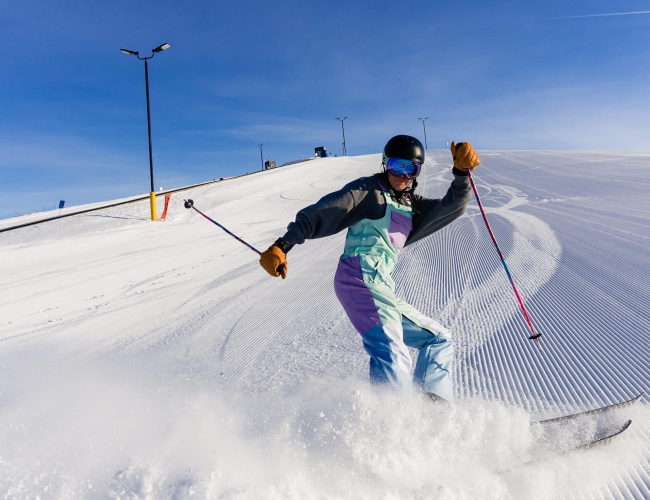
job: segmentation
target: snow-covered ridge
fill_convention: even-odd
[[[31,225],[67,217],[86,213],[105,208],[110,208],[138,201],[149,199],[150,194],[141,194],[120,199],[90,203],[82,205],[65,207],[62,209],[53,209],[0,219],[0,232],[3,232]],[[164,190],[162,189],[156,193],[157,198],[166,194],[181,192],[194,188],[221,182],[227,182],[233,179],[246,176],[264,173],[266,171],[259,171],[235,177],[216,179],[209,181],[183,187]],[[162,211],[159,207],[158,212]]]
[[[449,410],[371,393],[366,384],[367,361],[359,339],[334,297],[332,281],[344,235],[305,243],[289,253],[289,278],[284,281],[268,277],[259,267],[254,253],[181,204],[183,196],[193,198],[197,207],[258,248],[271,245],[299,209],[349,181],[379,170],[380,156],[329,158],[191,190],[172,197],[167,222],[149,222],[147,200],[0,233],[0,493],[9,498],[318,498],[650,498],[648,470],[650,419],[645,404],[612,418],[633,418],[629,433],[605,450],[574,454],[522,470],[502,471],[552,450],[527,420],[615,402],[649,389],[650,265],[650,162],[643,154],[486,151],[475,176],[493,228],[542,337],[543,356],[527,340],[528,333],[474,201],[463,217],[439,233],[403,251],[396,275],[401,296],[451,329],[457,344],[456,377],[459,405]],[[431,150],[418,190],[431,197],[443,196],[451,179],[449,152]],[[584,422],[561,436],[567,442],[597,431]]]

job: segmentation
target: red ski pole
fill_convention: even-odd
[[[188,209],[192,208],[193,209],[205,218],[216,225],[228,234],[255,252],[259,255],[262,253],[257,249],[242,239],[237,236],[233,233],[217,222],[197,209],[193,204],[193,200],[189,199],[184,201],[184,206]]]
[[[475,184],[471,173],[468,169],[467,173],[475,196],[487,229],[509,279],[526,321],[532,333],[532,335],[528,338],[535,341],[539,350],[542,351],[540,340],[542,333],[537,333],[535,329],[521,297],[516,286],[513,278],[491,228],[484,210]]]
[[[184,205],[186,209],[193,209],[201,215],[206,219],[216,225],[228,234],[247,247],[259,255],[263,253],[242,239],[208,216],[196,208],[192,199],[187,199],[189,200],[184,200]],[[283,267],[284,269],[285,264],[282,264],[277,271],[281,273]]]

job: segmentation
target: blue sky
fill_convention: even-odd
[[[252,171],[260,167],[258,143],[263,142],[265,157],[281,163],[312,155],[315,145],[341,155],[341,128],[335,118],[347,115],[346,132],[348,155],[379,153],[388,138],[399,133],[423,136],[419,117],[429,116],[427,130],[429,149],[443,148],[448,140],[469,140],[480,149],[586,149],[649,150],[650,14],[586,17],[568,17],[650,10],[650,1],[431,1],[191,1],[26,1],[0,3],[0,208],[0,217],[58,203],[79,204],[148,192],[149,182],[143,64],[119,51],[121,46],[144,54],[165,41],[172,46],[149,62],[155,184],[167,188]]]

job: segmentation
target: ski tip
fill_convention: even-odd
[[[642,399],[645,393],[644,392],[640,392],[639,394],[632,398],[628,400],[618,404],[617,406],[625,407],[634,405]]]
[[[516,467],[525,467],[537,464],[545,460],[556,457],[564,456],[570,453],[578,451],[587,451],[610,443],[622,434],[630,427],[632,420],[627,420],[625,423],[611,431],[606,435],[592,441],[555,454],[526,462]],[[499,472],[501,474],[509,472],[514,469],[510,468]]]
[[[625,401],[620,402],[585,411],[582,411],[575,413],[543,420],[531,422],[531,424],[545,424],[562,422],[591,415],[595,415],[633,406],[640,401],[644,394],[642,391],[641,393],[634,397]]]
[[[608,444],[626,431],[630,426],[633,420],[627,420],[620,428],[608,435],[594,441],[578,447],[574,449],[577,450],[584,451]]]
[[[186,209],[189,209],[193,207],[193,200],[191,199],[187,199],[189,200],[185,200],[184,205]]]

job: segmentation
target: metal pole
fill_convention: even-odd
[[[340,121],[342,126],[343,141],[342,146],[343,144],[343,156],[346,156],[347,154],[346,147],[346,143],[344,127],[344,120],[348,118],[347,116],[342,119],[341,119],[337,117],[336,119]]]
[[[148,79],[148,59],[154,57],[155,53],[166,50],[171,47],[167,42],[153,49],[150,57],[140,57],[139,52],[121,48],[120,51],[124,54],[137,57],[140,60],[144,60],[146,97],[147,109],[148,139],[150,171],[150,198],[151,218],[152,222],[157,220],[156,209],[156,198],[154,184],[153,170],[152,147],[151,129],[150,108],[149,88]]]
[[[150,176],[151,189],[150,194],[151,221],[157,221],[156,201],[154,183],[153,171],[152,148],[151,128],[150,111],[149,86],[148,83],[148,67],[147,58],[144,59],[145,73],[146,99],[147,105],[148,136],[149,150]]]
[[[149,86],[148,83],[148,64],[146,58],[144,62],[145,68],[145,76],[146,94],[147,112],[148,130],[149,152],[150,173],[151,187],[151,192],[155,192],[154,185],[153,171],[152,150],[151,128],[150,111]]]
[[[425,122],[424,120],[422,121],[423,125],[425,141],[425,149],[428,149],[428,145],[427,141],[426,130]]]
[[[430,117],[427,117],[423,119],[421,118],[417,118],[422,121],[424,134],[425,142],[425,150],[428,149],[427,139],[426,132],[425,121]]]
[[[262,143],[258,145],[260,148],[260,156],[261,160],[262,170],[264,170],[263,152],[263,147],[262,149],[263,143]]]

